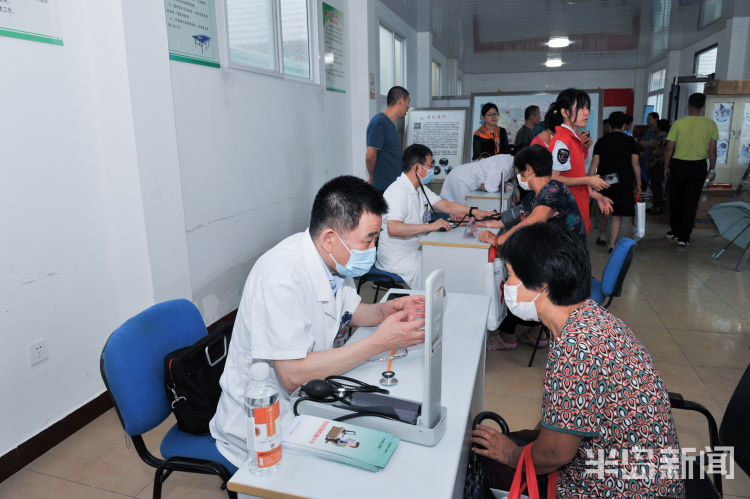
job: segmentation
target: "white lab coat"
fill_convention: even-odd
[[[415,188],[406,174],[402,173],[384,192],[384,197],[388,204],[388,212],[383,218],[377,253],[377,267],[383,270],[397,274],[413,289],[422,289],[422,258],[421,247],[418,241],[422,235],[417,235],[407,238],[393,237],[388,234],[387,225],[388,220],[394,220],[409,224],[421,224],[429,221],[430,215],[428,200],[433,206],[442,199],[425,186],[423,194],[421,187]]]
[[[452,169],[445,179],[440,196],[444,199],[466,205],[466,196],[477,190],[484,184],[486,192],[498,192],[499,184],[510,179],[514,173],[513,168],[513,156],[506,154],[499,154],[473,162],[460,165]]]
[[[334,297],[323,262],[307,230],[286,238],[259,258],[248,276],[238,310],[225,368],[220,380],[222,393],[215,415],[209,424],[211,435],[216,440],[219,451],[233,464],[240,466],[246,457],[247,416],[243,407],[244,391],[250,378],[250,365],[257,360],[267,360],[271,368],[274,360],[305,358],[311,352],[331,349],[342,317],[346,311],[354,313],[360,302],[352,278],[346,278]],[[279,386],[282,414],[289,412],[289,394],[280,384],[272,367],[271,376]]]

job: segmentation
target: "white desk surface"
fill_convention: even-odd
[[[472,248],[489,249],[491,245],[481,241],[477,238],[468,239],[463,237],[466,227],[460,226],[449,231],[443,232],[437,231],[427,234],[419,239],[420,245],[460,247]],[[488,229],[485,227],[478,227],[477,234],[482,231],[490,230],[495,234],[499,233],[499,229]]]
[[[501,200],[501,192],[499,191],[491,193],[481,190],[471,191],[467,196],[466,194],[466,199],[470,199],[474,198],[481,199],[486,199]]]
[[[269,476],[255,476],[243,464],[228,483],[229,489],[240,493],[242,497],[294,498],[301,497],[330,498],[437,498],[461,496],[469,445],[470,411],[482,407],[482,386],[475,386],[477,378],[483,383],[484,367],[485,324],[489,303],[489,297],[448,293],[445,312],[441,404],[447,408],[446,433],[433,448],[401,441],[385,469],[379,472],[370,472],[342,464],[302,455],[283,454],[281,469]],[[422,385],[423,345],[409,348],[407,358],[394,360],[392,368],[399,380],[397,385],[389,388],[394,396],[421,401]],[[368,362],[346,374],[371,384],[377,384],[387,364],[383,362]],[[350,341],[358,341],[372,333],[375,328],[359,328]],[[358,424],[356,418],[349,423]]]

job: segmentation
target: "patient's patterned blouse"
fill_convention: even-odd
[[[557,338],[551,343],[546,370],[542,408],[542,425],[552,430],[570,433],[583,437],[578,453],[570,463],[558,470],[557,497],[684,497],[684,484],[680,478],[679,463],[680,450],[667,390],[646,348],[623,322],[589,299],[571,315]]]

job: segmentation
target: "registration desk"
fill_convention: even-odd
[[[434,232],[427,234],[419,239],[422,252],[422,275],[426,277],[435,269],[443,269],[446,290],[451,292],[488,295],[490,291],[486,290],[490,243],[481,242],[478,238],[468,239],[463,237],[466,227],[458,227],[446,232]],[[499,229],[490,229],[496,235]],[[479,227],[480,232],[488,229]]]
[[[402,441],[384,469],[375,473],[305,455],[284,454],[281,469],[269,476],[256,476],[249,471],[245,462],[227,484],[229,489],[238,493],[240,497],[293,498],[301,497],[320,498],[458,498],[462,496],[465,472],[470,450],[470,427],[472,419],[483,407],[485,348],[485,325],[490,298],[449,292],[447,296],[444,323],[441,403],[447,410],[446,431],[442,439],[432,448]],[[393,361],[392,369],[399,381],[397,385],[389,388],[393,396],[421,401],[423,377],[423,345],[410,347],[408,356]],[[366,363],[345,374],[370,384],[378,384],[382,371],[386,370],[386,361]],[[358,341],[372,333],[375,328],[359,328],[350,341]],[[350,424],[361,425],[363,420],[351,419]]]

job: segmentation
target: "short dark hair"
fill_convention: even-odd
[[[612,129],[619,129],[623,127],[627,122],[627,116],[624,112],[620,111],[614,111],[609,115],[608,120],[609,124]]]
[[[526,107],[524,113],[524,119],[527,120],[530,118],[533,113],[540,110],[539,106],[533,105]]]
[[[547,112],[544,118],[544,123],[545,129],[550,130],[554,134],[557,127],[562,125],[564,121],[562,115],[554,102],[549,107]]]
[[[381,216],[387,212],[388,206],[381,193],[365,181],[357,177],[351,176],[339,176],[325,183],[318,192],[313,203],[309,227],[311,238],[316,238],[325,228],[330,228],[341,234],[354,230],[359,224],[362,214],[366,212]]]
[[[658,129],[661,131],[668,133],[670,130],[671,126],[669,120],[665,119],[659,119],[658,122]]]
[[[514,165],[518,173],[524,173],[528,164],[537,177],[547,177],[552,175],[552,156],[547,148],[534,144],[536,145],[526,146],[517,152],[514,158]]]
[[[386,102],[388,107],[395,105],[401,99],[409,99],[409,93],[404,87],[398,86],[394,86],[388,91],[387,98]]]
[[[577,304],[589,298],[591,283],[591,269],[588,251],[577,235],[571,230],[554,223],[542,222],[524,227],[513,233],[501,248],[501,255],[528,290],[540,290],[546,283],[549,299],[554,305],[563,306]]]
[[[497,107],[494,103],[490,102],[484,104],[481,108],[481,116],[483,116],[489,111],[494,108],[495,110],[499,112],[498,108]]]
[[[701,93],[694,93],[689,96],[688,101],[688,105],[693,108],[698,109],[702,109],[705,105],[706,98],[705,94]]]
[[[407,173],[410,171],[412,165],[416,163],[425,164],[427,155],[434,156],[430,148],[422,144],[412,144],[405,149],[402,156],[402,172]]]
[[[576,109],[576,116],[570,116],[570,121],[575,121],[578,113],[583,107],[590,109],[591,102],[590,97],[585,91],[573,88],[569,88],[559,93],[554,104],[555,108],[559,111],[566,110],[570,115],[574,106]]]
[[[656,120],[659,120],[659,116],[660,117],[658,112],[650,112],[647,116],[652,118]]]

